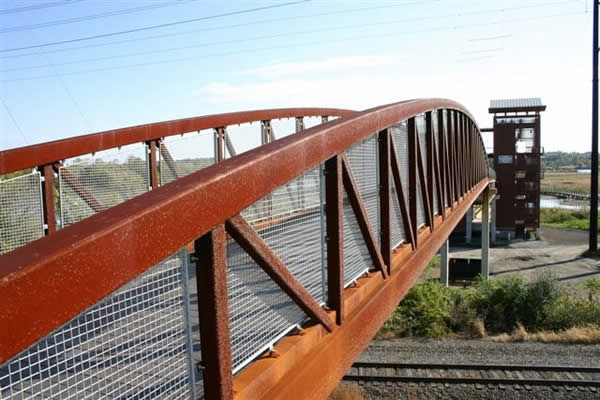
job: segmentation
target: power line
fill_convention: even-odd
[[[15,13],[29,11],[65,5],[70,4],[77,2],[84,1],[82,0],[66,0],[62,1],[58,1],[52,2],[21,7],[10,9],[0,10],[0,15]]]
[[[9,52],[43,47],[61,44],[71,43],[113,36],[162,28],[184,24],[201,21],[248,13],[270,9],[279,8],[305,2],[309,0],[299,0],[290,2],[248,9],[235,11],[197,18],[172,22],[168,23],[121,31],[79,38],[47,43],[0,50],[0,52]]]
[[[177,5],[196,0],[177,0],[164,3],[158,3],[124,9],[115,10],[96,14],[60,20],[51,21],[40,23],[6,28],[0,29],[0,34],[5,33],[36,29],[61,25],[98,19],[132,13]]]
[[[413,2],[396,3],[342,10],[284,17],[268,19],[264,19],[241,23],[208,27],[201,29],[197,29],[180,32],[169,33],[115,41],[106,42],[66,48],[62,48],[44,51],[33,52],[22,54],[0,56],[0,59],[14,58],[61,52],[66,52],[76,50],[108,46],[115,44],[121,44],[125,43],[156,39],[160,39],[168,37],[180,36],[194,33],[218,30],[224,30],[255,25],[259,25],[272,22],[281,22],[289,20],[294,20],[324,16],[366,11],[385,8],[389,8],[423,3],[425,1],[411,1]]]
[[[167,52],[194,49],[205,47],[246,42],[260,40],[302,35],[336,31],[351,29],[394,24],[410,21],[438,20],[444,18],[449,18],[456,15],[446,15],[442,16],[436,16],[422,17],[417,19],[413,18],[408,18],[374,22],[363,24],[354,24],[311,30],[296,31],[272,35],[265,35],[247,38],[203,43],[191,45],[157,49],[152,50],[91,58],[71,61],[55,64],[45,64],[23,67],[19,67],[4,69],[0,70],[2,72],[20,71],[50,67],[81,64],[86,63],[111,60],[122,58],[135,57],[154,54],[161,54]],[[477,26],[477,24],[473,24],[470,26]]]
[[[291,46],[303,46],[323,43],[323,39],[318,40],[291,44],[289,43],[277,46],[272,46],[247,49],[239,49],[234,51],[206,54],[200,56],[176,58],[152,62],[147,62],[92,69],[58,74],[42,75],[31,77],[1,80],[0,82],[7,83],[13,82],[52,78],[59,76],[68,76],[107,71],[175,63],[203,59],[211,57],[237,55],[239,54],[266,51],[289,48]],[[491,22],[476,24],[469,24],[448,26],[440,28],[417,30],[412,29],[407,31],[399,32],[390,32],[383,34],[362,35],[337,39],[328,39],[327,43],[337,43],[368,39],[394,36],[401,34],[429,33],[435,31],[452,31],[467,28],[495,25],[506,23],[506,21]],[[509,22],[520,22],[580,15],[584,15],[583,11],[567,14],[558,14],[510,20]],[[300,35],[300,31],[295,33],[282,34],[278,36]],[[303,33],[316,33],[320,31],[306,31]],[[354,27],[360,27],[358,24]],[[335,30],[334,27],[329,30]]]

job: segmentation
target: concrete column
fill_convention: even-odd
[[[495,196],[491,203],[491,245],[494,246],[496,245],[496,236],[497,232],[496,221],[496,199]]]
[[[485,278],[489,278],[489,241],[490,237],[489,226],[489,188],[486,188],[483,194],[481,233],[481,275]]]
[[[440,255],[440,281],[443,286],[448,286],[449,280],[449,240],[443,241],[443,243],[439,251]]]
[[[466,214],[466,233],[465,237],[466,241],[467,244],[471,244],[472,240],[472,233],[473,213],[473,207],[470,207]]]

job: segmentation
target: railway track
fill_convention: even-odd
[[[356,362],[344,377],[345,381],[368,382],[391,382],[451,384],[494,385],[522,386],[587,387],[595,391],[600,389],[600,367],[528,365],[501,365],[479,364],[421,364],[366,362]]]

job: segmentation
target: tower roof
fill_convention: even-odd
[[[534,98],[506,99],[495,100],[491,100],[489,109],[489,113],[517,112],[538,111],[545,111],[546,106],[542,104],[541,99],[537,97]]]

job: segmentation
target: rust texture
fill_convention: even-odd
[[[51,236],[37,240],[0,257],[0,296],[3,300],[0,326],[10,326],[11,330],[0,330],[0,363],[41,338],[146,270],[270,193],[275,189],[371,135],[408,118],[434,109],[445,108],[468,113],[459,103],[442,99],[407,101],[374,108],[286,137],[181,178],[172,184],[162,186],[63,229]],[[135,138],[134,142],[165,136],[170,132],[197,130],[199,125],[177,123],[169,132],[168,124],[161,125],[165,131],[155,130]],[[1,168],[16,167],[17,163],[8,162],[17,154],[29,154],[32,161],[39,161],[41,156],[29,146],[28,151],[2,152]],[[98,150],[98,143],[87,141],[87,148],[81,147],[76,151],[87,152]],[[51,160],[68,155],[55,149],[44,156]],[[220,126],[220,118],[207,118],[209,127]],[[115,144],[107,139],[109,149]],[[51,146],[70,142],[58,141]]]
[[[344,316],[343,301],[343,271],[344,267],[343,246],[343,219],[342,164],[341,157],[335,156],[325,161],[325,199],[327,262],[328,306],[335,312],[337,325],[342,324]]]
[[[219,400],[233,399],[232,359],[231,352],[228,304],[227,275],[227,262],[226,247],[227,239],[223,223],[199,238],[194,243],[196,259],[196,267],[198,306],[200,329],[203,372],[203,385],[205,398]]]
[[[352,110],[321,108],[287,108],[281,109],[247,111],[204,116],[154,123],[112,130],[13,149],[0,152],[0,175],[33,167],[49,164],[69,158],[136,143],[140,143],[175,135],[226,126],[242,124],[268,119],[294,118],[298,116],[315,117],[325,115],[345,117],[356,113]]]
[[[159,169],[157,163],[157,140],[152,140],[147,142],[148,154],[148,169],[150,181],[150,188],[154,189],[158,188],[158,180],[159,182],[158,173]]]
[[[381,241],[380,249],[383,261],[387,268],[387,274],[391,273],[391,252],[392,248],[391,239],[391,167],[391,161],[390,144],[391,138],[389,130],[387,129],[379,132],[378,136],[379,150],[379,178],[380,186],[379,191],[380,205],[379,209],[380,213],[380,243]]]
[[[354,176],[350,167],[346,154],[342,154],[342,177],[343,185],[357,221],[362,235],[366,244],[372,261],[376,269],[380,270],[385,278],[388,274],[387,268],[384,262],[372,229],[364,203]]]
[[[277,370],[276,382],[264,382],[255,385],[247,393],[240,384],[236,398],[240,399],[325,399],[336,386],[355,360],[361,353],[409,289],[414,283],[429,261],[436,253],[466,212],[488,185],[488,179],[483,179],[466,195],[444,221],[439,220],[437,229],[432,233],[427,232],[421,237],[419,249],[406,255],[401,252],[394,256],[392,273],[389,279],[383,280],[379,275],[371,275],[357,290],[370,291],[359,307],[347,316],[343,324],[332,334],[322,338],[287,370]],[[255,381],[260,381],[262,377],[259,373],[254,373]],[[369,284],[368,280],[373,280],[373,286]]]
[[[39,168],[41,171],[43,177],[42,188],[42,200],[44,220],[45,227],[44,230],[45,235],[52,235],[56,230],[54,198],[55,191],[54,182],[55,183],[53,165],[46,165]]]
[[[333,323],[327,314],[310,294],[300,283],[285,265],[262,238],[258,234],[241,216],[237,215],[227,220],[225,224],[227,232],[269,276],[309,317],[323,325],[329,331],[333,331],[334,327]]]

